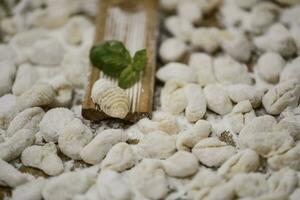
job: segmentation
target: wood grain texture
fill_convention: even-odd
[[[124,120],[134,122],[146,116],[150,117],[152,113],[153,92],[155,77],[156,51],[156,45],[158,34],[158,0],[103,0],[99,3],[98,14],[96,21],[96,27],[95,44],[102,41],[115,39],[123,42],[132,55],[138,50],[145,48],[147,49],[148,63],[145,69],[141,75],[140,81],[126,91],[129,98],[130,106],[129,113]],[[90,66],[89,81],[82,106],[82,116],[87,119],[95,121],[112,118],[99,110],[97,110],[95,105],[91,99],[91,92],[94,82],[100,78],[108,79],[117,84],[117,80],[105,75],[95,67]]]

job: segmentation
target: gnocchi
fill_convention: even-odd
[[[248,17],[246,17],[244,26],[246,30],[256,34],[261,34],[265,32],[274,22],[278,16],[279,12],[279,8],[274,3],[270,2],[259,2],[255,4],[254,4]]]
[[[300,169],[300,163],[298,158],[300,154],[300,145],[298,142],[297,145],[289,150],[283,153],[284,154],[275,155],[269,158],[268,159],[268,163],[271,168],[275,170],[278,170],[283,168],[287,166],[291,168],[291,169],[298,170]]]
[[[34,108],[30,108],[26,109],[18,114],[16,116],[10,123],[7,130],[7,136],[10,137],[14,135],[18,130],[25,129],[29,129],[33,131],[34,133],[38,132],[39,128],[39,124],[43,117],[45,113],[44,112],[41,108],[37,107],[32,107]]]
[[[188,152],[184,151],[178,151],[170,157],[163,161],[162,160],[163,167],[167,175],[175,177],[187,177],[195,174],[198,170],[198,162],[195,156],[192,154]]]
[[[33,176],[19,172],[18,170],[4,160],[0,159],[0,185],[3,186],[15,187],[19,185],[21,185],[33,179]]]
[[[156,131],[149,133],[143,138],[141,140],[137,145],[136,150],[139,156],[143,158],[153,158],[162,159],[170,157],[175,151],[176,150],[175,143],[175,138],[161,131]]]
[[[29,53],[29,60],[33,63],[39,65],[59,65],[61,62],[63,58],[65,52],[63,47],[61,43],[57,40],[53,38],[45,39],[44,39],[36,41],[31,48],[31,50]]]
[[[168,31],[173,35],[178,38],[184,41],[189,41],[191,40],[191,36],[194,29],[192,23],[185,19],[181,17],[177,16],[170,16],[172,17],[168,17],[165,21],[165,26]]]
[[[275,87],[269,89],[267,93],[263,96],[262,101],[262,103],[264,107],[268,113],[274,115],[278,114],[283,111],[286,107],[290,106],[295,107],[295,106],[299,100],[300,96],[300,84],[295,80],[290,80],[288,81],[282,82],[276,86],[273,86]]]
[[[238,197],[242,198],[253,197],[258,197],[269,192],[268,184],[266,176],[260,173],[248,173],[250,174],[243,173],[239,173],[241,174],[236,174],[230,181],[231,184],[234,185],[235,191]]]
[[[256,108],[260,106],[261,104],[262,99],[263,95],[263,91],[253,86],[245,84],[235,84],[227,87],[227,91],[230,98],[233,102],[238,103],[242,101],[249,100],[253,108]]]
[[[293,137],[295,141],[300,140],[299,129],[299,122],[300,118],[299,115],[294,115],[296,116],[288,116],[284,118],[276,124],[273,128],[275,130],[281,131],[285,130],[289,132],[289,134]]]
[[[48,142],[52,142],[56,143],[57,142],[62,129],[70,122],[75,118],[75,117],[74,113],[69,110],[65,108],[54,108],[56,109],[52,109],[45,114],[40,123],[39,128],[40,126],[40,131],[44,139]]]
[[[16,67],[13,62],[9,61],[10,60],[5,60],[3,61],[0,59],[0,96],[1,96],[11,91],[13,85],[13,81],[15,77],[16,73]]]
[[[228,159],[236,153],[236,151],[234,147],[228,145],[224,142],[221,141],[217,138],[211,137],[200,140],[194,147],[193,146],[192,152],[198,159],[200,162],[206,166],[211,167],[216,167],[220,166]]]
[[[56,95],[55,96],[55,92],[53,88],[50,84],[39,82],[41,83],[36,83],[35,85],[25,92],[20,95],[16,100],[17,110],[22,111],[27,108],[34,107],[50,105],[54,100]]]
[[[292,137],[286,132],[282,131],[283,132],[279,132],[273,131],[275,132],[257,132],[248,137],[241,137],[241,142],[246,145],[245,146],[254,150],[260,155],[264,157],[270,157],[270,156],[283,153],[288,150],[294,145],[294,141]]]
[[[96,175],[95,173],[80,171],[78,172],[72,172],[64,173],[58,176],[51,178],[46,184],[42,191],[42,197],[46,200],[51,200],[60,199],[64,200],[71,199],[76,195],[81,194],[87,191],[88,189],[95,180],[96,179]]]
[[[229,178],[233,176],[238,173],[245,172],[253,172],[257,170],[259,166],[260,163],[259,156],[255,151],[248,149],[241,151],[236,154],[232,156],[224,163],[221,166],[218,170],[218,173],[223,176],[227,178]]]
[[[160,100],[161,102],[161,106],[162,110],[170,113],[176,115],[181,114],[179,113],[183,112],[187,105],[187,99],[184,90],[185,83],[181,81],[171,80],[167,82],[166,85],[161,92]]]
[[[18,96],[20,95],[29,89],[38,81],[39,77],[37,70],[32,66],[27,64],[22,64],[24,65],[20,65],[17,72],[14,84],[13,83],[12,90],[13,94]]]
[[[197,3],[198,2],[190,1],[182,1],[178,3],[177,8],[177,12],[178,16],[187,20],[192,23],[199,23],[202,19],[202,12]]]
[[[158,79],[164,82],[170,81],[170,80],[174,79],[179,81],[188,82],[196,82],[197,78],[192,68],[184,64],[175,62],[170,62],[172,63],[167,64],[161,68],[157,70],[156,76]]]
[[[273,51],[278,53],[285,57],[288,57],[292,55],[296,52],[297,48],[294,40],[287,29],[281,24],[278,23],[271,26],[264,35],[256,37],[254,40],[254,44],[255,44],[257,48],[265,52],[268,51]]]
[[[228,114],[232,109],[232,103],[226,91],[221,86],[214,84],[209,84],[211,85],[207,85],[204,89],[204,93],[207,103],[208,108],[218,114],[223,115]]]
[[[198,142],[199,141],[203,139],[208,137],[211,132],[212,127],[211,125],[208,121],[202,120],[198,120],[194,125],[194,126],[185,131],[181,132],[177,137],[176,142],[176,148],[179,150],[183,150],[188,151],[194,147]]]
[[[269,189],[273,194],[277,194],[279,196],[287,196],[293,192],[297,186],[297,179],[296,172],[288,168],[284,168],[279,171],[272,174],[268,180],[268,183]]]
[[[167,194],[169,190],[166,175],[163,169],[162,163],[158,160],[152,159],[145,159],[138,165],[134,168],[132,170],[130,176],[130,180],[132,184],[144,197],[152,199],[160,199],[164,198]]]
[[[285,65],[285,61],[278,53],[270,52],[265,52],[258,60],[257,66],[258,74],[260,75],[262,79],[270,83],[276,83],[279,81],[279,77],[283,68]]]
[[[28,147],[34,144],[35,136],[35,135],[32,130],[26,129],[22,129],[18,131],[14,134],[14,135],[6,140],[2,143],[0,143],[0,158],[6,161],[10,161],[15,159],[20,156],[23,151],[24,150]]]
[[[186,44],[181,40],[176,38],[170,38],[172,39],[168,39],[163,42],[159,50],[159,54],[161,58],[164,62],[173,62],[178,61],[182,59],[187,50]]]
[[[296,80],[299,82],[300,82],[300,70],[298,66],[299,66],[300,61],[300,57],[297,57],[285,66],[282,71],[280,75],[280,82],[284,82],[286,81],[295,79]]]
[[[121,142],[112,147],[109,151],[104,159],[101,163],[101,167],[104,171],[104,169],[113,170],[121,172],[132,167],[136,164],[137,160],[136,156],[133,151],[131,147],[127,143]]]
[[[184,88],[184,90],[187,102],[187,105],[185,109],[185,115],[188,121],[193,122],[197,121],[203,117],[206,111],[206,100],[203,92],[200,86],[199,86],[195,84],[187,84]]]
[[[148,133],[155,131],[162,131],[167,133],[171,135],[177,134],[179,129],[176,118],[172,115],[168,113],[164,112],[157,112],[153,114],[152,120],[145,118],[141,119],[137,124],[138,129],[147,134]]]
[[[82,123],[79,119],[75,118],[64,126],[59,132],[58,143],[59,148],[61,151],[63,153],[69,157],[75,160],[79,160],[80,158],[80,151],[93,139],[93,135],[89,128]]]
[[[234,31],[232,31],[228,33],[223,33],[223,34],[228,36],[223,36],[221,40],[221,46],[223,50],[235,59],[239,61],[247,61],[250,59],[252,50],[253,50],[253,47],[251,43],[247,38],[242,32]]]
[[[228,56],[226,57],[219,57],[215,59],[214,60],[213,65],[215,76],[218,82],[222,84],[227,85],[239,83],[250,84],[252,83],[252,80],[249,73],[248,73],[246,65],[240,63],[236,61],[232,58]]]
[[[36,145],[28,147],[22,152],[21,159],[22,163],[26,166],[34,167],[40,169],[46,173],[47,174],[53,176],[57,175],[63,172],[64,166],[63,168],[63,163],[60,157],[58,157],[56,147],[54,143],[48,143],[43,146],[38,146]]]
[[[103,79],[98,79],[94,84],[91,93],[91,97],[93,101],[103,112],[109,116],[117,118],[125,118],[129,111],[129,101],[127,96],[124,90],[117,86],[113,85],[113,83],[107,80]]]
[[[235,105],[233,108],[232,112],[227,115],[224,117],[224,121],[229,123],[230,130],[235,133],[240,133],[244,126],[251,122],[256,116],[256,115],[249,101],[247,99],[246,101],[242,101]]]
[[[34,180],[32,180],[24,184],[17,186],[12,192],[12,200],[24,199],[25,200],[38,200],[42,199],[42,190],[46,184],[47,180],[41,177]]]
[[[197,79],[198,83],[200,86],[204,86],[211,83],[215,83],[216,81],[216,80],[213,67],[213,60],[208,54],[202,53],[194,53],[190,55],[189,62],[189,66],[195,69],[195,73],[197,73]]]
[[[100,133],[80,151],[80,156],[82,160],[88,163],[92,164],[96,164],[100,163],[112,147],[116,144],[120,142],[124,142],[126,141],[128,137],[124,132],[123,130],[119,129],[108,129],[106,130],[105,130]]]
[[[203,50],[208,53],[212,53],[216,51],[220,46],[219,30],[215,28],[210,28],[200,27],[202,28],[198,28],[192,31],[191,38],[191,43],[193,47]]]
[[[108,200],[112,199],[121,200],[128,200],[133,198],[133,193],[130,188],[121,175],[114,171],[109,170],[105,170],[100,173],[100,174],[97,179],[96,183],[97,195],[99,199]],[[115,188],[119,189],[115,191]]]

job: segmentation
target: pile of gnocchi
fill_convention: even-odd
[[[156,74],[157,82],[153,118],[145,118],[129,126],[114,121],[90,122],[81,117],[81,104],[87,82],[89,55],[95,32],[93,21],[97,10],[97,0],[4,0],[8,12],[0,6],[0,198],[8,200],[154,200],[164,199],[169,200],[296,200],[300,199],[300,27],[300,0],[160,0],[162,24],[158,55],[160,63]]]

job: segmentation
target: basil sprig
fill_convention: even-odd
[[[118,78],[118,84],[121,88],[126,89],[132,86],[138,81],[140,76],[140,72],[144,69],[147,64],[147,53],[145,49],[136,52],[133,58],[131,57],[129,52],[121,41],[111,40],[93,46],[90,51],[90,60],[93,65],[94,66],[101,70],[106,74]]]

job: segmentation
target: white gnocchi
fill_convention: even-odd
[[[289,167],[292,169],[297,170],[299,170],[300,168],[300,163],[298,158],[300,154],[300,145],[298,142],[297,145],[289,150],[281,154],[272,156],[273,157],[268,158],[268,164],[272,169],[277,170],[281,169],[288,166]]]
[[[64,126],[59,132],[58,143],[59,148],[61,151],[63,153],[69,157],[75,160],[79,160],[80,158],[80,151],[93,139],[93,135],[89,128],[82,123],[79,119],[75,118]]]
[[[127,141],[128,137],[123,130],[119,129],[109,129],[105,130],[100,133],[80,151],[80,156],[82,160],[88,163],[92,164],[96,164],[100,163],[112,147],[116,144],[120,142],[124,142]]]
[[[131,147],[131,146],[126,143],[122,142],[120,142],[112,147],[109,151],[104,159],[101,163],[101,167],[103,170],[106,169],[113,170],[121,172],[125,170],[129,169],[135,165],[137,161],[136,155],[134,153]]]
[[[15,187],[19,185],[21,185],[33,179],[33,176],[32,176],[28,174],[22,173],[15,168],[4,160],[0,159],[0,185],[2,186],[6,186]]]
[[[225,89],[224,90],[221,86],[214,84],[208,84],[204,89],[204,93],[207,103],[208,108],[213,111],[217,113],[217,114],[224,115],[230,112],[232,109],[233,108],[232,103]]]
[[[17,110],[22,111],[27,108],[34,107],[44,106],[49,105],[54,101],[56,95],[55,94],[54,88],[49,84],[40,82],[41,83],[36,83],[35,85],[25,92],[18,96],[16,100]]]
[[[139,156],[143,158],[153,158],[162,159],[170,157],[175,151],[176,149],[175,142],[175,138],[161,131],[155,131],[150,133],[149,133],[142,138],[136,147],[136,151]]]
[[[214,58],[213,67],[216,79],[222,84],[225,85],[235,84],[238,83],[251,84],[252,80],[248,71],[246,65],[240,63],[228,56],[224,56],[226,57],[219,57],[215,59]]]
[[[260,163],[259,156],[255,151],[248,149],[241,151],[236,154],[232,156],[224,163],[222,165],[218,170],[218,173],[223,176],[227,178],[229,178],[238,173],[245,172],[247,173],[256,171],[258,168]]]
[[[46,184],[47,182],[47,180],[41,177],[38,178],[30,181],[24,184],[17,186],[12,192],[12,200],[16,200],[20,199],[27,200],[38,200],[42,199],[42,190]]]
[[[285,64],[285,60],[280,56],[280,54],[273,52],[266,52],[258,59],[257,66],[258,73],[261,77],[264,80],[270,83],[276,83],[279,81],[279,77],[283,68]]]
[[[176,38],[172,38],[165,40],[160,47],[159,52],[159,54],[161,58],[164,62],[173,62],[178,61],[182,59],[187,50],[186,44],[181,40]]]
[[[249,100],[254,109],[255,108],[260,107],[263,95],[263,91],[253,86],[245,84],[233,84],[235,85],[231,85],[226,88],[229,96],[232,101],[236,103],[238,103],[245,100]]]
[[[206,166],[211,167],[217,167],[221,166],[224,162],[236,153],[236,151],[234,147],[226,144],[226,143],[221,141],[217,138],[213,137],[209,137],[201,140],[193,147],[192,152],[198,159],[200,162]]]
[[[203,92],[201,86],[199,86],[196,84],[187,84],[184,88],[185,95],[187,100],[187,105],[185,109],[185,115],[188,121],[193,122],[197,121],[203,117],[206,111],[206,100]]]
[[[286,107],[290,106],[295,107],[297,104],[299,100],[300,96],[300,84],[295,80],[288,80],[290,81],[285,81],[272,88],[269,89],[267,93],[263,96],[262,101],[262,103],[264,107],[268,113],[274,115],[278,114],[283,111]]]
[[[134,168],[132,170],[130,174],[130,180],[132,184],[144,197],[152,199],[160,199],[164,198],[167,194],[169,190],[166,175],[163,169],[162,163],[158,160],[152,159],[145,159],[138,165]]]
[[[91,94],[91,97],[93,101],[103,112],[109,116],[116,118],[125,118],[129,111],[129,101],[127,96],[124,90],[119,87],[115,85],[111,82],[107,80],[103,79],[99,79],[94,83]]]
[[[184,151],[178,151],[170,157],[163,161],[162,160],[163,167],[167,175],[174,177],[187,177],[195,174],[198,170],[198,162],[196,157],[192,154],[188,152]]]
[[[194,53],[190,55],[189,62],[189,66],[195,69],[195,73],[197,74],[197,79],[198,83],[200,86],[204,86],[210,83],[215,83],[216,81],[216,80],[213,67],[213,59],[208,54],[202,53]]]
[[[265,52],[268,51],[273,51],[278,53],[285,57],[291,56],[292,55],[296,52],[297,48],[294,40],[289,32],[282,24],[278,23],[271,26],[264,35],[256,37],[254,40],[254,44],[255,44],[257,48]]]
[[[185,83],[181,81],[171,80],[166,83],[166,84],[164,88],[162,89],[160,98],[162,110],[168,112],[172,114],[177,115],[184,111],[187,105],[187,99],[184,90]]]
[[[34,167],[40,169],[47,174],[53,176],[57,175],[63,172],[64,167],[61,158],[57,156],[57,151],[56,147],[54,143],[48,143],[43,146],[40,146],[36,145],[28,147],[22,152],[21,159],[22,163],[26,166]]]
[[[20,95],[29,89],[38,81],[39,77],[37,70],[32,66],[28,64],[24,64],[19,66],[16,76],[15,81],[12,88],[12,92],[13,94],[18,96]]]
[[[11,91],[13,85],[13,81],[15,77],[16,73],[16,67],[13,62],[12,62],[9,60],[3,60],[5,61],[0,60],[0,96],[1,96]]]
[[[208,137],[211,132],[212,127],[211,125],[208,121],[202,120],[198,120],[194,125],[194,126],[185,131],[181,132],[177,137],[176,142],[176,148],[179,150],[183,150],[188,151],[194,147],[198,142],[199,141],[203,139]]]
[[[171,135],[177,134],[179,129],[176,118],[172,115],[168,113],[164,112],[158,112],[154,113],[153,112],[152,120],[151,120],[148,118],[144,118],[140,120],[137,124],[138,129],[144,133],[146,134],[155,131],[162,131],[167,133]]]
[[[40,123],[40,131],[44,139],[48,142],[57,142],[62,129],[70,122],[75,118],[75,117],[74,113],[69,110],[65,108],[57,108],[49,110],[46,114],[45,114]]]
[[[100,174],[97,179],[96,184],[97,194],[97,198],[105,200],[115,199],[116,200],[128,200],[133,198],[133,193],[131,189],[122,176],[116,172],[111,170],[105,170],[100,173]],[[115,188],[119,188],[116,191]]]
[[[88,190],[88,189],[95,180],[96,178],[96,174],[91,172],[77,171],[79,172],[72,172],[64,173],[58,176],[54,177],[49,180],[45,186],[42,191],[42,197],[46,200],[50,200],[61,199],[63,200],[72,199],[75,195],[82,194]]]
[[[248,173],[250,174],[243,173],[239,173],[241,174],[236,174],[230,181],[231,184],[234,185],[235,191],[238,197],[243,198],[252,197],[256,198],[266,193],[268,193],[269,188],[268,187],[267,178],[264,174],[258,173]]]
[[[7,136],[10,137],[14,135],[18,130],[25,129],[29,129],[33,131],[34,133],[38,132],[39,128],[39,124],[43,117],[45,113],[41,108],[37,107],[32,107],[34,108],[29,108],[17,114],[16,116],[10,123],[7,130]]]
[[[192,23],[185,19],[181,17],[175,16],[170,16],[172,17],[168,17],[165,21],[165,26],[168,31],[173,35],[178,38],[184,41],[190,41],[191,39],[191,35],[194,29]]]
[[[170,80],[174,79],[178,81],[191,82],[196,82],[197,78],[195,73],[194,72],[193,68],[190,67],[184,64],[176,62],[172,62],[165,65],[159,69],[158,70],[156,74],[156,77],[160,80],[164,82],[170,81]]]
[[[10,161],[15,159],[20,156],[24,149],[34,144],[35,136],[34,132],[32,130],[26,129],[22,129],[18,131],[11,137],[10,137],[2,143],[0,143],[0,158],[6,161]]]
[[[191,35],[191,43],[193,47],[203,50],[208,53],[212,53],[216,51],[220,46],[220,41],[219,30],[215,28],[211,28],[201,27],[194,30],[193,31]]]

